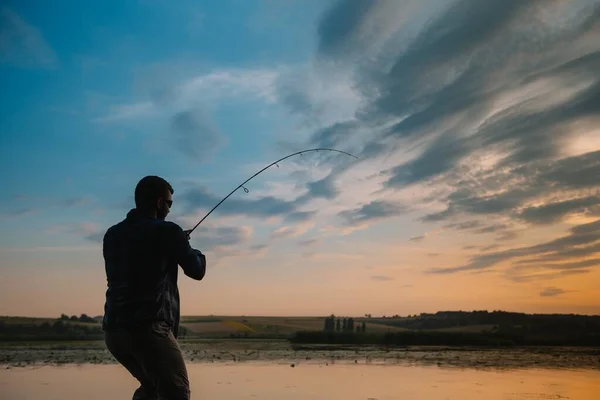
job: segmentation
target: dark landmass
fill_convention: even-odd
[[[373,317],[369,315],[362,317],[279,317],[211,316],[182,318],[180,339],[284,339],[295,345],[306,344],[320,344],[402,346],[428,345],[435,346],[600,346],[600,316],[590,316],[570,314],[529,314],[499,311],[488,312],[484,311],[445,311],[432,314],[424,314],[409,316]],[[0,342],[21,341],[83,341],[104,340],[100,322],[102,317],[90,317],[85,314],[70,317],[64,314],[57,318],[0,317]]]

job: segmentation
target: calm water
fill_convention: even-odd
[[[199,400],[259,399],[272,400],[291,399],[347,400],[430,399],[491,400],[574,399],[581,400],[596,399],[600,390],[600,370],[569,370],[531,369],[508,371],[391,365],[356,365],[352,364],[318,365],[303,364],[293,368],[288,364],[259,363],[217,364],[188,364],[192,390],[192,399]],[[0,399],[29,400],[129,399],[137,384],[122,368],[116,365],[49,366],[3,369],[0,373]]]

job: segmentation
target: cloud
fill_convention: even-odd
[[[97,118],[95,122],[113,122],[130,120],[138,118],[150,116],[157,111],[154,104],[150,101],[146,101],[138,103],[114,105],[110,106],[107,116]]]
[[[423,235],[420,236],[412,237],[409,239],[409,241],[414,242],[420,242],[424,240],[425,238],[425,236]]]
[[[175,82],[172,76],[173,71],[164,70],[157,76],[153,76],[153,81],[164,79],[168,82],[166,87],[160,91],[160,95],[150,96],[146,99],[111,106],[106,114],[96,119],[97,122],[109,122],[133,120],[152,116],[165,118],[192,108],[196,108],[201,104],[214,104],[222,100],[233,99],[248,101],[259,99],[271,104],[277,100],[276,87],[276,81],[281,72],[277,69],[264,68],[246,69],[239,69],[217,69],[206,73],[185,78]],[[166,78],[160,77],[167,74]],[[152,82],[153,86],[158,83]]]
[[[230,248],[236,247],[249,241],[252,236],[252,229],[248,227],[230,226],[211,226],[210,229],[194,231],[191,241],[203,252],[218,252],[229,251]],[[255,248],[252,250],[261,251],[262,247],[260,248]]]
[[[27,22],[15,12],[3,6],[0,10],[0,63],[9,63],[21,67],[37,67],[52,68],[56,66],[58,61],[55,51],[51,47],[45,39],[39,30]]]
[[[281,216],[294,215],[298,206],[296,202],[283,200],[270,196],[266,196],[255,199],[246,199],[230,198],[221,204],[215,212],[221,215],[243,215],[261,218],[275,216]],[[212,208],[222,199],[215,196],[203,187],[195,187],[186,191],[180,195],[180,200],[183,204],[187,213],[191,213],[200,209],[205,209]]]
[[[285,222],[291,223],[298,222],[304,222],[309,221],[313,219],[317,213],[316,211],[298,211],[287,214],[284,218]]]
[[[219,131],[208,118],[208,117],[198,109],[178,112],[171,119],[171,130],[170,134],[174,137],[177,149],[185,155],[191,160],[199,162],[205,162],[220,145],[224,143],[224,138]]]
[[[308,247],[316,244],[320,242],[320,240],[318,239],[305,239],[307,240],[302,240],[298,242],[298,245],[304,247]]]
[[[102,243],[105,234],[105,230],[100,228],[98,224],[93,222],[80,222],[82,223],[70,224],[63,224],[53,225],[45,229],[46,232],[50,234],[66,234],[84,238],[89,241],[97,243]]]
[[[336,197],[339,192],[338,189],[336,189],[334,181],[331,176],[325,178],[317,181],[307,183],[307,187],[312,198],[319,198],[332,199]]]
[[[567,293],[562,289],[554,287],[547,287],[540,292],[540,296],[543,297],[554,297]]]
[[[355,121],[352,120],[334,124],[318,130],[314,132],[309,142],[316,147],[329,148],[334,148],[344,142],[350,135],[350,133],[354,132],[360,125]]]
[[[369,203],[365,204],[358,208],[353,210],[340,211],[339,216],[345,219],[347,225],[358,225],[364,223],[371,222],[395,216],[401,215],[406,210],[404,206],[382,200],[376,200]]]
[[[593,71],[599,66],[598,45],[590,39],[598,29],[599,8],[588,2],[573,2],[566,11],[564,3],[556,1],[537,3],[462,0],[451,3],[431,2],[422,5],[394,6],[389,1],[369,4],[347,0],[337,2],[323,17],[319,26],[319,56],[347,60],[348,52],[370,50],[356,64],[356,83],[368,102],[357,114],[359,121],[339,122],[314,133],[320,142],[336,142],[344,124],[385,124],[396,119],[401,119],[381,136],[372,135],[366,147],[374,148],[373,154],[386,151],[395,143],[416,141],[423,150],[414,158],[385,171],[388,176],[385,186],[394,189],[431,180],[459,168],[483,151],[501,151],[505,153],[504,165],[546,160],[560,155],[562,144],[576,133],[571,130],[572,122],[593,116],[600,87],[597,75]],[[512,208],[525,200],[524,195],[514,191],[512,198],[507,196],[471,206],[482,212]],[[430,21],[425,24],[396,23],[390,15],[380,36],[374,33],[374,28],[387,13],[400,20]],[[449,216],[453,209],[444,214],[430,215],[428,221]],[[390,44],[372,47],[368,42],[377,42],[383,38]]]
[[[569,214],[587,211],[590,207],[600,204],[600,197],[596,196],[588,196],[585,197],[551,203],[546,204],[539,206],[528,207],[522,210],[518,215],[524,220],[536,224],[547,224],[556,222]]]
[[[370,277],[372,278],[370,279],[377,281],[383,282],[388,281],[393,281],[394,279],[393,277],[380,275],[375,275]]]
[[[600,240],[600,219],[596,221],[571,227],[569,234],[551,241],[531,246],[523,247],[478,255],[471,258],[469,263],[461,266],[451,268],[433,269],[429,273],[442,274],[488,269],[500,263],[518,258],[537,258],[537,262],[541,259],[554,259],[567,262],[573,259],[564,256],[570,252],[589,249],[591,254],[595,254],[598,248],[597,245]],[[568,264],[560,265],[556,264],[554,269],[568,268]]]

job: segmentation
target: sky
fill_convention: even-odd
[[[122,220],[132,207],[134,186],[145,175],[161,175],[174,186],[173,207],[168,219],[189,230],[222,198],[259,169],[288,154],[309,148],[334,148],[354,154],[357,159],[338,153],[316,152],[290,158],[256,177],[217,208],[193,233],[190,243],[207,255],[208,270],[204,281],[179,278],[183,315],[408,315],[446,310],[503,310],[532,313],[600,314],[600,78],[600,0],[545,1],[469,0],[362,1],[358,0],[248,0],[209,2],[150,0],[107,1],[101,2],[66,2],[3,1],[0,10],[0,177],[4,190],[0,200],[0,315],[46,316],[102,314],[106,285],[101,240],[106,229]]]

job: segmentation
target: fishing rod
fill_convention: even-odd
[[[249,193],[249,191],[244,185],[252,179],[269,168],[275,165],[279,167],[278,163],[288,158],[298,155],[303,155],[304,153],[324,151],[341,153],[349,156],[358,159],[358,157],[354,155],[344,151],[330,148],[314,148],[300,151],[286,156],[279,159],[266,166],[239,185],[226,196],[209,211],[192,229],[185,231],[189,239],[191,234],[210,214],[234,193],[241,188],[247,193]]]

